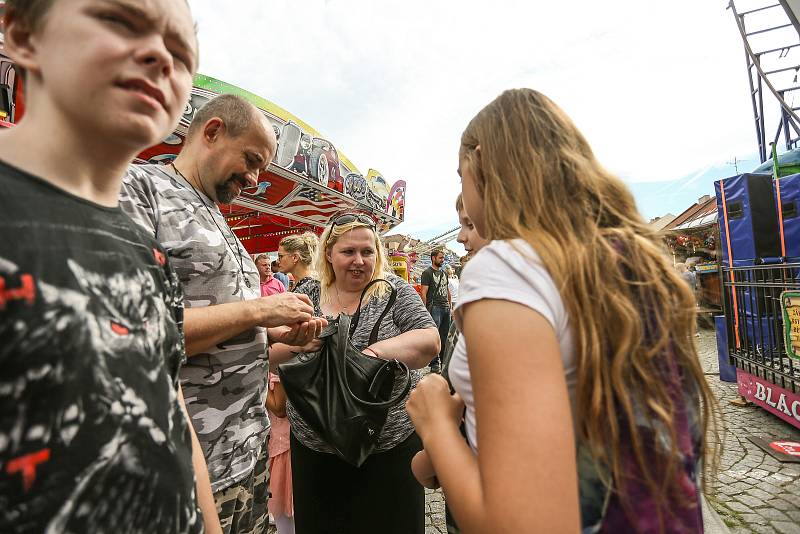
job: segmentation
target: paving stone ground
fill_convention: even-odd
[[[717,511],[733,533],[789,533],[800,534],[800,464],[780,462],[748,440],[746,436],[759,436],[770,440],[785,439],[800,441],[800,430],[755,405],[742,408],[731,405],[730,401],[738,398],[736,383],[720,382],[718,375],[718,363],[715,338],[713,330],[703,330],[698,341],[699,352],[708,381],[719,401],[726,428],[723,434],[723,452],[721,457],[717,483],[708,496],[711,506]]]
[[[430,490],[426,489],[425,521],[426,525],[426,530],[425,534],[447,534],[445,522],[445,506],[443,493],[439,490]]]

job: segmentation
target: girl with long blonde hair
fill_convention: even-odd
[[[564,112],[542,94],[530,89],[508,90],[478,113],[462,134],[459,161],[464,206],[480,235],[491,240],[464,269],[455,317],[463,333],[451,362],[450,376],[457,394],[451,397],[443,378],[428,376],[413,393],[407,405],[435,474],[463,533],[595,532],[702,532],[699,481],[708,444],[705,436],[715,417],[716,402],[704,378],[693,341],[695,305],[691,292],[666,259],[659,237],[642,221],[629,190],[597,162],[587,142]],[[464,443],[457,428],[463,412],[469,444]]]

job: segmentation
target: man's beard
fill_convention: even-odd
[[[231,203],[239,194],[246,185],[245,180],[237,175],[233,175],[223,183],[214,187],[218,202],[225,204]],[[238,194],[234,189],[235,185],[240,186]]]

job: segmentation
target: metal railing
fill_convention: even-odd
[[[723,300],[726,319],[728,346],[731,363],[745,371],[793,392],[800,392],[800,362],[789,357],[786,350],[784,328],[784,318],[781,306],[781,294],[785,291],[800,291],[800,263],[723,268]]]

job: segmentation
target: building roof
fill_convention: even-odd
[[[667,225],[673,221],[677,217],[669,212],[668,214],[652,219],[648,224],[654,231],[658,231],[663,229]]]
[[[697,200],[699,201],[688,208],[662,229],[667,232],[686,230],[706,227],[712,225],[716,222],[717,215],[716,198],[710,195],[706,195]]]
[[[406,247],[415,248],[420,242],[419,240],[403,234],[394,234],[392,235],[382,237],[382,241],[385,246],[391,250],[398,250],[403,251]]]

